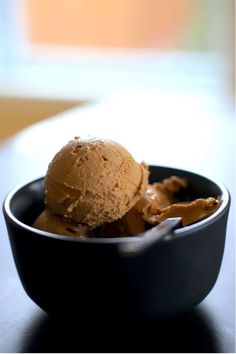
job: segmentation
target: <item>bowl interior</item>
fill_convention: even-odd
[[[29,183],[16,191],[12,196],[10,200],[9,208],[14,217],[26,225],[31,226],[38,216],[44,209],[44,178],[41,178]]]

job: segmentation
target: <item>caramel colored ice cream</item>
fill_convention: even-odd
[[[205,199],[203,198],[199,198],[193,201],[186,203],[179,203],[173,204],[167,207],[162,209],[159,213],[154,216],[153,223],[157,224],[168,218],[175,217],[177,216],[182,218],[182,225],[185,226],[190,225],[196,222],[204,219],[209,216],[215,211],[218,206],[219,201],[214,198],[210,197]]]
[[[67,220],[62,217],[58,215],[53,214],[46,208],[39,216],[34,223],[34,227],[42,230],[45,231],[61,235],[69,236],[88,237],[93,237],[94,235],[92,230],[87,226],[80,224],[75,223],[71,223]]]
[[[183,199],[179,200],[179,192],[188,190],[188,181],[184,178],[173,176],[152,184],[148,184],[148,166],[144,163],[138,164],[126,149],[114,141],[94,139],[83,140],[79,138],[74,138],[57,153],[49,165],[45,180],[45,209],[37,219],[33,226],[42,230],[62,235],[84,237],[113,237],[134,236],[142,233],[148,228],[158,224],[169,217],[182,217],[182,225],[186,226],[208,217],[217,209],[219,201],[214,198],[200,198],[195,200]]]
[[[135,205],[145,192],[148,182],[148,168],[144,163],[138,164],[126,149],[116,142],[109,140],[99,140],[95,139],[83,140],[79,138],[75,138],[60,150],[53,159],[49,166],[45,180],[45,201],[47,210],[53,214],[62,217],[65,222],[82,224],[92,228],[99,226],[105,223],[109,223],[121,218]]]
[[[211,197],[207,198],[199,198],[192,201],[182,201],[176,199],[176,193],[183,189],[187,189],[188,184],[186,179],[175,176],[168,177],[161,182],[148,185],[144,195],[134,207],[133,209],[142,216],[145,221],[149,224],[156,225],[168,218],[175,217],[182,217],[182,226],[187,226],[203,219],[209,216],[217,209],[219,202],[217,199]]]
[[[132,209],[125,214],[122,218],[115,221],[111,223],[106,223],[101,226],[98,233],[100,237],[115,237],[134,236],[142,233],[145,232],[146,226],[146,224],[142,214],[137,212],[134,207]]]
[[[175,197],[175,193],[179,192],[182,189],[187,189],[187,183],[186,179],[175,176],[171,176],[170,178],[165,178],[162,182],[158,182],[151,184],[149,184],[143,196],[137,203],[135,206],[135,211],[136,209],[139,213],[146,214],[156,214],[159,210],[169,206],[176,201]]]

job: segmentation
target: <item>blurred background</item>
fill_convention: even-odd
[[[192,92],[195,98],[199,95],[219,100],[233,108],[234,104],[234,80],[235,52],[234,25],[235,1],[229,0],[73,0],[0,0],[0,140],[3,140],[28,125],[73,107],[89,102],[100,102],[121,93],[141,92],[145,95],[161,92],[171,96],[178,92],[187,93]]]

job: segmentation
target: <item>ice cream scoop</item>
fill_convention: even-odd
[[[168,218],[181,217],[183,226],[189,225],[210,216],[218,207],[219,201],[214,198],[199,198],[193,201],[187,196],[188,182],[186,178],[173,175],[150,184],[148,180],[149,174],[148,166],[144,163],[138,164],[126,149],[116,142],[110,140],[74,138],[57,153],[49,165],[45,180],[45,209],[34,222],[33,226],[42,230],[67,236],[90,237],[122,237],[142,234],[152,225],[157,225]]]
[[[45,199],[46,207],[51,213],[61,216],[68,222],[74,222],[94,228],[103,224],[112,222],[122,217],[135,205],[145,192],[148,184],[148,169],[145,163],[138,164],[126,149],[116,142],[109,140],[93,139],[83,140],[79,138],[75,138],[62,148],[54,157],[49,166],[45,180]]]

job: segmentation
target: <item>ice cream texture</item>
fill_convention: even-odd
[[[114,141],[93,139],[83,140],[79,138],[75,138],[62,148],[53,159],[49,166],[45,180],[45,199],[46,207],[54,214],[59,215],[69,222],[74,222],[83,224],[93,228],[116,220],[122,217],[135,205],[145,192],[148,182],[148,169],[145,163],[138,164],[126,149]]]
[[[38,217],[35,221],[34,223],[34,227],[41,230],[52,233],[66,236],[85,237],[93,237],[94,235],[92,229],[85,225],[70,222],[59,215],[54,214],[48,210],[46,207],[45,209]]]
[[[188,180],[175,176],[171,176],[159,182],[149,184],[148,179],[149,174],[148,167],[144,162],[138,164],[129,152],[119,144],[111,140],[93,139],[81,139],[77,137],[70,141],[56,154],[49,165],[45,180],[45,209],[34,222],[33,226],[39,229],[61,235],[81,237],[114,237],[133,236],[143,233],[147,228],[157,224],[169,217],[181,216],[182,220],[182,225],[187,226],[208,217],[217,209],[219,201],[213,197],[190,200],[179,200],[177,196],[179,192],[188,190]]]

